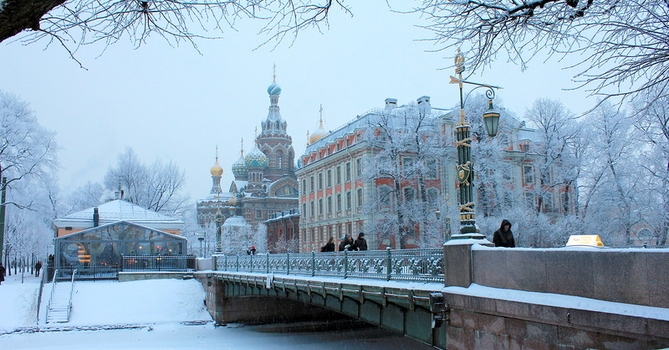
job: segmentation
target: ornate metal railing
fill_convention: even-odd
[[[269,273],[293,275],[318,276],[331,276],[347,278],[360,278],[402,281],[429,282],[443,282],[444,278],[443,257],[443,249],[424,249],[394,250],[389,249],[374,251],[353,251],[321,253],[298,253],[243,255],[231,255],[215,254],[215,271]]]

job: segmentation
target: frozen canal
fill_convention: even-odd
[[[162,324],[147,328],[116,330],[96,330],[88,331],[82,330],[12,334],[0,336],[0,349],[48,349],[79,350],[95,348],[100,350],[123,349],[254,349],[261,350],[281,349],[302,350],[310,349],[327,350],[344,349],[385,350],[401,349],[412,350],[432,349],[432,348],[409,339],[396,336],[375,328],[309,332],[297,332],[285,333],[287,325],[246,327],[239,325],[231,325],[227,327],[215,327],[211,324],[203,325]]]

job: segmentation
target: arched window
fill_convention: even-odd
[[[277,169],[284,169],[283,158],[283,152],[279,150],[279,151],[276,152],[276,163]]]

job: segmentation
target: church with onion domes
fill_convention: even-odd
[[[218,220],[219,224],[225,222],[230,218],[235,218],[235,222],[240,222],[241,218],[256,231],[264,230],[262,223],[270,218],[273,213],[297,209],[299,196],[297,179],[295,173],[295,154],[292,144],[292,138],[287,132],[287,122],[281,117],[279,103],[281,88],[274,77],[273,83],[266,89],[270,99],[270,104],[267,116],[261,123],[260,134],[257,129],[251,150],[245,153],[243,139],[241,143],[240,156],[230,167],[234,178],[227,192],[222,189],[221,180],[224,170],[219,163],[217,152],[214,166],[210,170],[212,185],[209,195],[197,201],[197,216],[199,225],[205,229],[214,227]],[[257,242],[258,237],[248,237],[248,246],[257,246],[259,252],[271,249],[274,242]],[[225,236],[223,240],[225,246]]]

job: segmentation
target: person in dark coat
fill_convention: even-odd
[[[328,241],[325,246],[321,247],[321,252],[334,252],[335,250],[335,248],[334,237],[330,237]]]
[[[338,249],[339,251],[343,251],[347,250],[349,251],[353,250],[354,242],[354,241],[350,235],[345,235],[347,236],[343,236]]]
[[[37,261],[34,267],[35,269],[35,276],[38,277],[39,277],[39,273],[42,267],[42,263],[41,261]]]
[[[511,248],[515,247],[515,242],[511,228],[511,224],[508,220],[504,219],[501,224],[499,229],[494,232],[493,238],[493,242],[496,247],[506,247]]]
[[[0,265],[0,285],[5,279],[5,275],[6,271],[5,267],[1,264]]]
[[[364,251],[368,250],[367,242],[366,241],[364,237],[364,232],[360,232],[357,239],[355,240],[354,245],[354,250]]]

